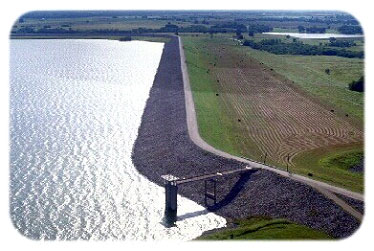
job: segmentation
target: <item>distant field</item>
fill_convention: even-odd
[[[170,39],[171,38],[164,37],[160,37],[144,36],[131,36],[132,40],[137,40],[153,42],[158,42],[167,43]]]
[[[118,22],[114,21],[110,22],[94,22],[88,23],[74,24],[73,27],[74,29],[82,31],[83,30],[89,30],[94,28],[97,29],[112,29],[125,30],[129,30],[138,28],[145,27],[153,29],[157,29],[163,27],[168,22],[158,21],[148,21],[144,20],[140,21],[132,20],[128,20],[126,21]]]
[[[79,34],[75,36],[68,35],[62,34],[57,34],[55,35],[48,35],[48,39],[102,39],[115,40],[119,40],[127,36],[106,35],[95,35]],[[164,43],[168,42],[171,38],[160,36],[141,36],[137,35],[139,36],[131,36],[131,40],[136,40],[154,42],[160,42]],[[17,39],[46,39],[46,35],[34,35],[32,36],[18,36]]]
[[[236,155],[263,161],[266,154],[266,163],[284,168],[288,165],[291,171],[307,175],[311,172],[314,178],[322,180],[358,191],[362,191],[362,175],[339,167],[328,168],[317,165],[319,160],[325,158],[325,153],[337,154],[345,152],[348,146],[351,150],[362,151],[363,132],[362,127],[363,99],[362,94],[347,91],[346,84],[362,75],[362,61],[335,57],[313,57],[279,56],[254,50],[237,45],[228,35],[210,37],[209,36],[184,36],[183,39],[190,79],[196,108],[200,134],[209,143],[218,148]],[[325,72],[325,66],[332,70],[329,77]],[[320,153],[318,149],[325,149]]]
[[[88,17],[86,18],[82,17],[80,18],[64,18],[48,19],[47,21],[43,21],[38,19],[25,19],[23,23],[18,23],[16,24],[19,29],[23,26],[27,27],[31,26],[38,29],[42,28],[46,25],[50,26],[51,29],[58,28],[71,28],[78,31],[93,30],[103,30],[107,29],[128,30],[140,28],[157,29],[162,27],[169,23],[167,20],[158,20],[135,18],[122,18],[100,17]],[[182,27],[191,24],[186,22],[177,21],[172,23]]]

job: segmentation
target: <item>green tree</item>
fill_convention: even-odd
[[[359,80],[355,81],[353,81],[349,84],[348,88],[352,91],[360,92],[364,92],[364,78],[362,75]]]

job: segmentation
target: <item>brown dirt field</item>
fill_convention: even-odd
[[[210,72],[217,80],[217,87],[220,100],[229,111],[229,115],[236,123],[238,134],[245,136],[240,139],[244,156],[250,156],[256,159],[261,159],[267,153],[267,163],[286,166],[288,153],[290,157],[289,165],[292,166],[294,157],[301,153],[319,148],[363,142],[363,131],[356,126],[350,120],[338,115],[336,111],[332,112],[323,104],[303,93],[283,78],[253,59],[247,58],[226,47],[213,47],[209,49],[209,54],[217,55],[214,60],[216,65],[212,64]],[[258,149],[252,146],[250,150],[244,137],[255,143]]]

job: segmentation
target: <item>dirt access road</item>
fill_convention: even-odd
[[[183,47],[182,41],[179,36],[179,45],[184,87],[185,94],[187,125],[190,139],[198,146],[203,149],[219,156],[236,160],[249,165],[254,168],[265,169],[287,178],[309,185],[322,193],[327,197],[332,200],[346,211],[356,218],[361,220],[363,215],[343,201],[336,197],[334,193],[349,197],[361,201],[365,200],[362,194],[350,191],[346,189],[335,186],[319,181],[314,180],[307,177],[291,173],[253,161],[229,154],[213,147],[204,141],[199,135],[195,107],[191,90]]]

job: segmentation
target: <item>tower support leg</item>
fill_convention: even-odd
[[[171,182],[168,182],[165,186],[165,217],[168,223],[173,224],[176,222],[177,218],[177,193],[178,189],[177,185]]]

